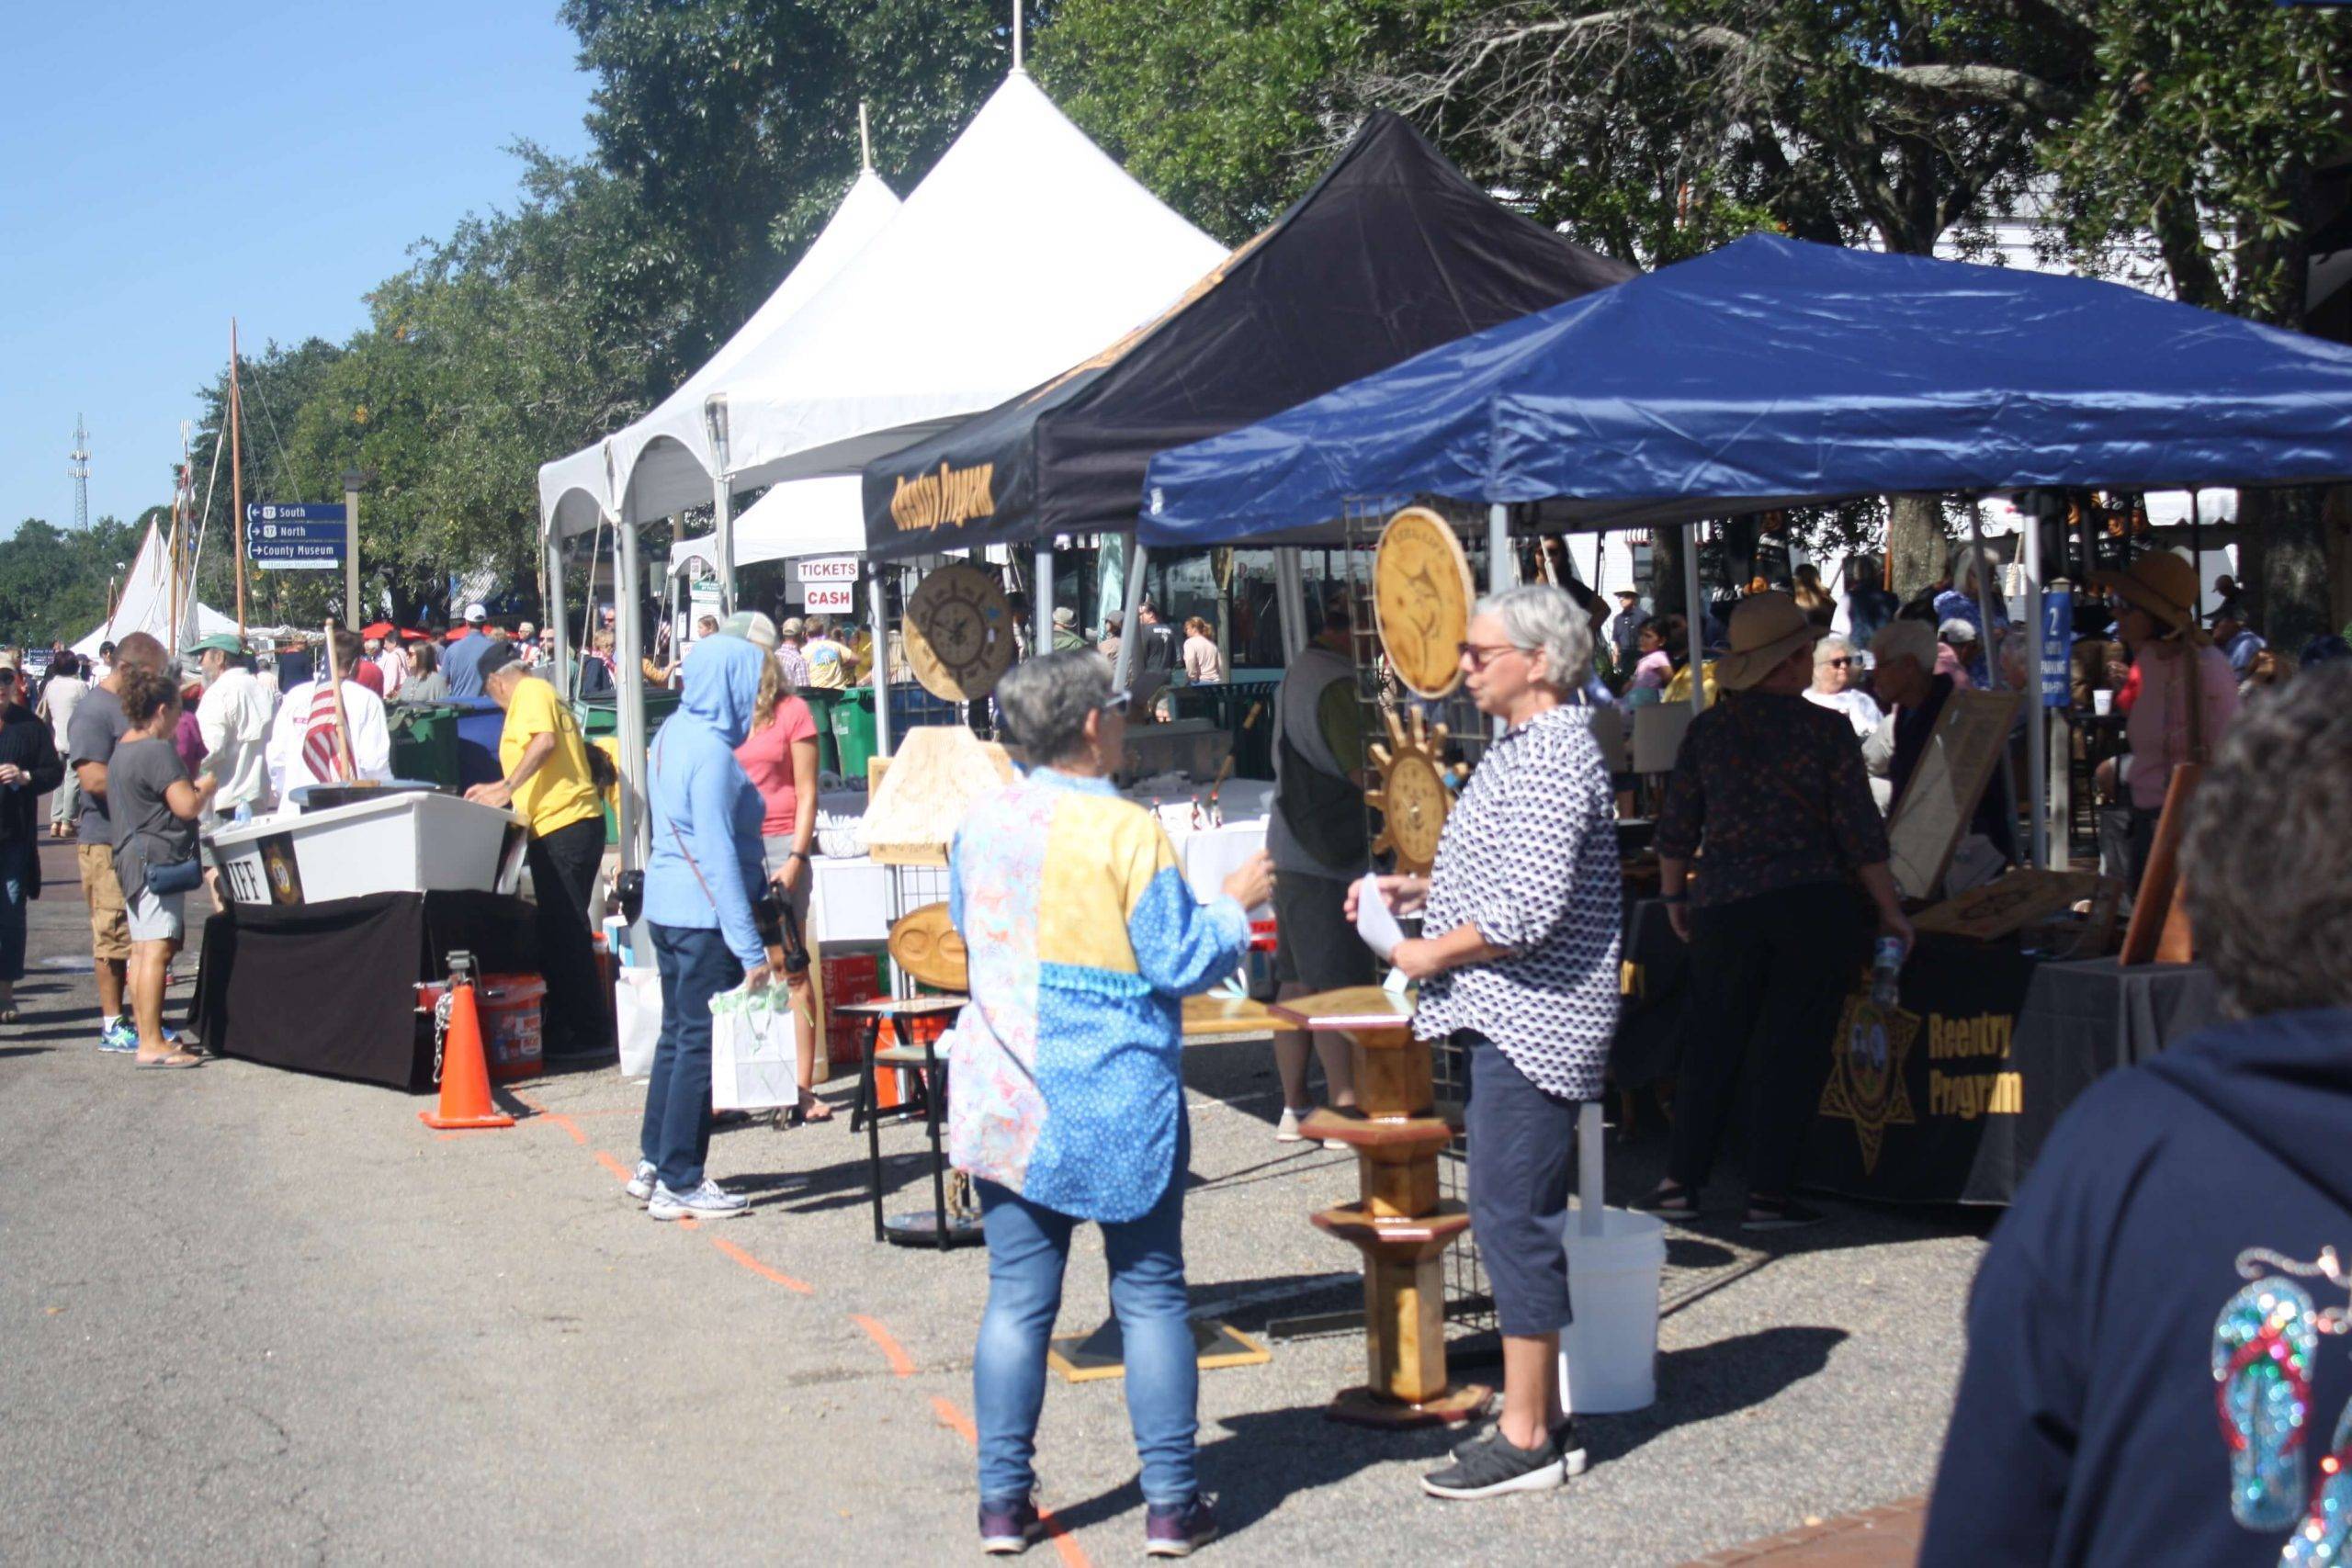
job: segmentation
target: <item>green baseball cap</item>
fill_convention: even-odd
[[[209,635],[200,638],[182,650],[184,656],[194,656],[208,650],[217,650],[232,655],[241,655],[246,651],[243,642],[233,634],[221,633]]]

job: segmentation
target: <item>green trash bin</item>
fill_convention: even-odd
[[[844,776],[841,765],[839,746],[834,731],[834,716],[842,693],[826,689],[806,688],[797,694],[808,705],[815,729],[819,750],[820,771]]]
[[[390,765],[396,778],[428,781],[452,789],[459,784],[457,710],[451,706],[394,705],[390,714]]]
[[[831,699],[831,728],[840,763],[839,773],[845,780],[863,781],[867,775],[867,766],[876,749],[874,694],[871,687],[860,687],[825,694]]]

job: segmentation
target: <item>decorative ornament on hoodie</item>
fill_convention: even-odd
[[[2312,1368],[2320,1335],[2342,1335],[2352,1326],[2352,1317],[2341,1304],[2319,1309],[2301,1280],[2319,1280],[2339,1292],[2352,1292],[2352,1281],[2331,1247],[2311,1263],[2297,1261],[2265,1248],[2249,1248],[2236,1259],[2237,1273],[2249,1281],[2227,1301],[2215,1323],[2211,1358],[2222,1437],[2230,1452],[2232,1516],[2248,1530],[2266,1533],[2293,1528],[2281,1551],[2281,1568],[2342,1563],[2352,1529],[2352,1404],[2339,1415],[2325,1452],[2313,1466],[2307,1464]]]

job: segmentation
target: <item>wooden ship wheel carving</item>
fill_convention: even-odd
[[[1378,786],[1367,793],[1367,802],[1383,813],[1382,830],[1372,845],[1374,852],[1393,854],[1396,872],[1425,876],[1432,868],[1442,830],[1453,802],[1452,787],[1467,771],[1442,760],[1450,735],[1444,725],[1430,726],[1418,708],[1411,714],[1409,725],[1392,708],[1383,707],[1389,742],[1373,744],[1367,750],[1381,774]]]

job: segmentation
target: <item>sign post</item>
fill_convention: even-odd
[[[345,569],[346,623],[347,628],[356,633],[364,623],[363,607],[360,601],[357,538],[361,488],[373,478],[372,471],[352,468],[343,472],[346,526]]]

